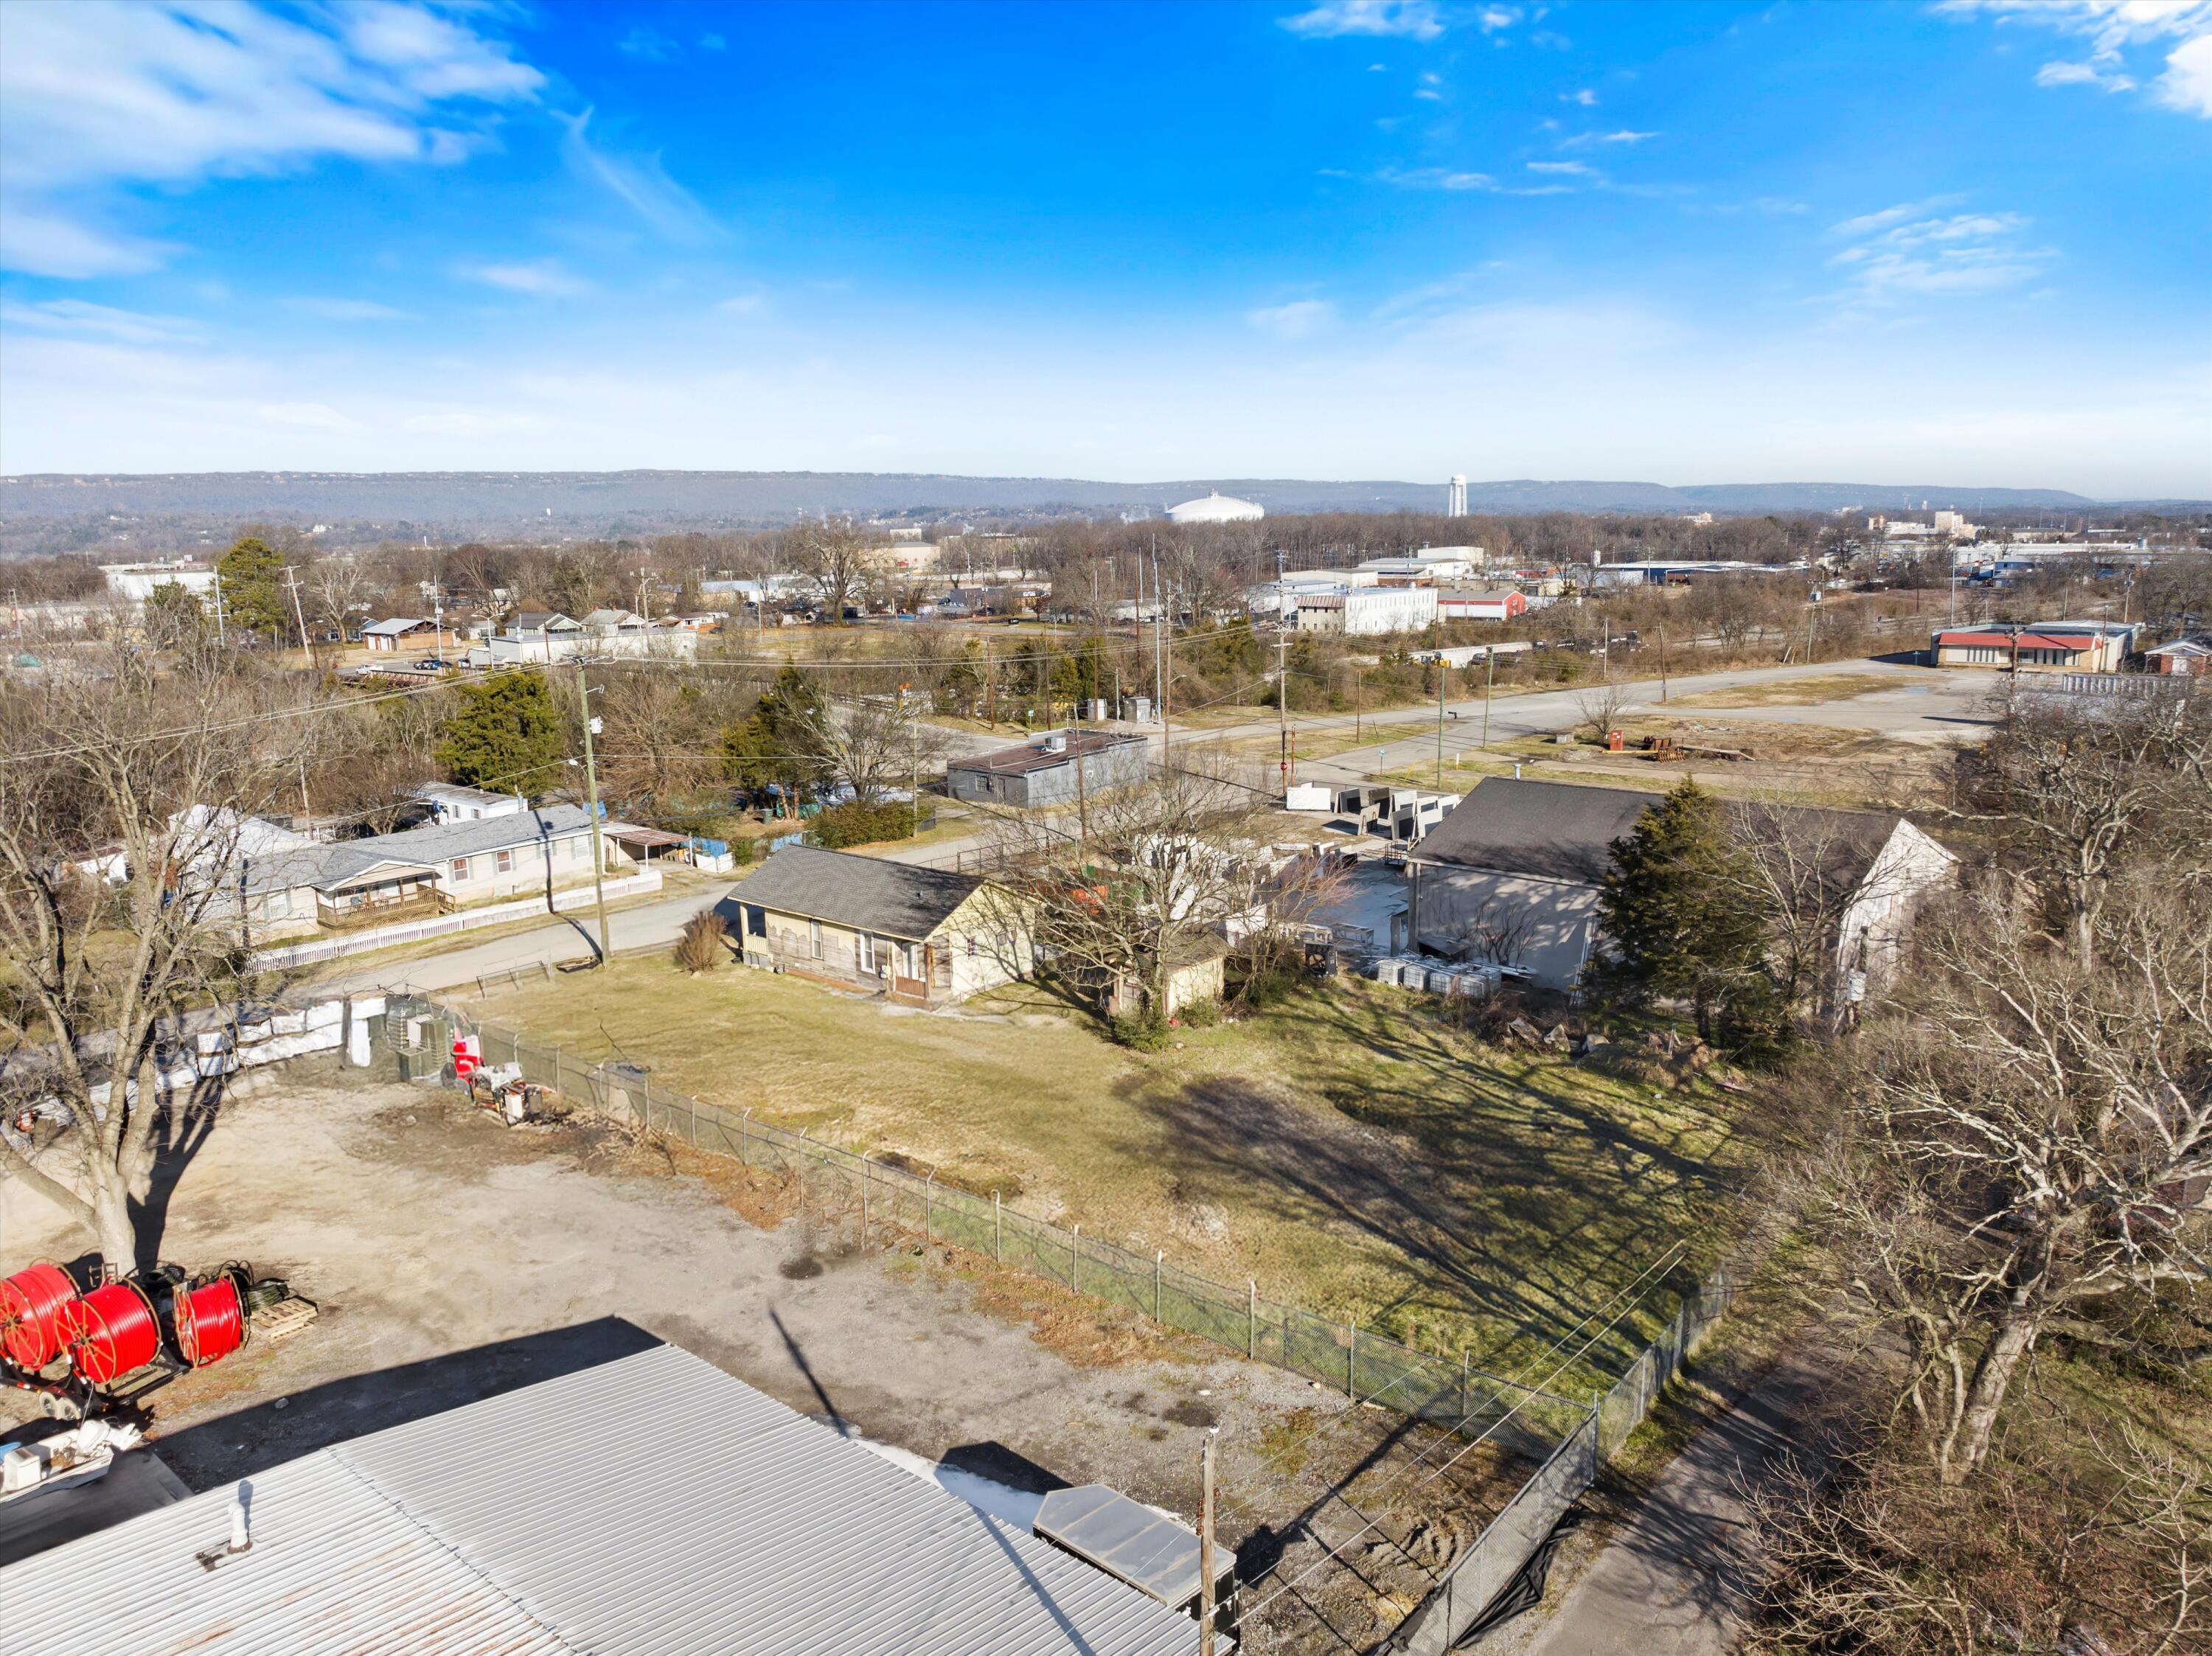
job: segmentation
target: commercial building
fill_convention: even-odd
[[[1206,496],[1168,507],[1165,515],[1178,525],[1208,524],[1259,520],[1265,517],[1264,508],[1253,501],[1222,495],[1218,491],[1210,491]]]
[[[197,595],[211,594],[216,582],[216,571],[212,567],[182,559],[105,565],[100,566],[109,596],[118,600],[141,606],[159,585],[177,585]]]
[[[432,618],[396,617],[375,622],[362,628],[362,641],[371,652],[389,652],[430,646],[436,642],[441,629]]]
[[[1424,628],[1437,618],[1437,595],[1433,586],[1348,588],[1335,591],[1298,593],[1295,597],[1297,631],[1338,634],[1348,636],[1377,636]]]
[[[1170,1586],[1143,1592],[1010,1520],[972,1506],[830,1426],[807,1418],[677,1347],[661,1345],[319,1449],[0,1569],[7,1650],[101,1656],[375,1651],[419,1656],[781,1656],[795,1651],[935,1656],[1185,1656],[1197,1643],[1194,1622],[1162,1599],[1197,1586],[1194,1556]]]
[[[1650,560],[1595,564],[1590,572],[1593,584],[1598,586],[1686,585],[1697,580],[1739,576],[1806,576],[1809,567],[1802,561],[1777,565],[1733,560]]]
[[[1426,549],[1401,555],[1366,560],[1357,566],[1359,571],[1373,574],[1377,584],[1389,585],[1447,584],[1468,579],[1482,568],[1486,555],[1480,546]]]
[[[2145,652],[2145,664],[2154,673],[2173,676],[2212,676],[2212,633],[2177,640]]]
[[[782,846],[726,900],[738,910],[738,935],[744,960],[749,966],[805,976],[927,1005],[949,1004],[1022,975],[1028,965],[1026,936],[1011,921],[1011,898],[982,895],[989,883],[981,877],[799,845]]]
[[[1084,796],[1143,782],[1149,771],[1147,740],[1142,735],[1075,729],[1043,732],[1024,744],[949,762],[945,780],[954,798],[966,801],[1023,807],[1076,806]]]
[[[1936,666],[1999,667],[2024,671],[2116,672],[2131,650],[2139,628],[2134,625],[2100,621],[2055,621],[2033,622],[1990,622],[1971,627],[1941,629],[1931,634],[1930,658]]]
[[[1437,598],[1439,618],[1447,621],[1505,621],[1526,615],[1528,606],[1527,596],[1516,588],[1451,589],[1438,591]]]

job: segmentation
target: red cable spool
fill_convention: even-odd
[[[71,1361],[78,1374],[94,1386],[106,1386],[154,1361],[160,1350],[160,1330],[151,1302],[137,1283],[120,1280],[98,1288],[74,1301],[64,1313],[64,1325],[70,1343]]]
[[[40,1369],[53,1359],[67,1341],[63,1315],[78,1295],[75,1282],[62,1268],[50,1261],[40,1261],[0,1282],[0,1350],[11,1362],[26,1370]]]
[[[196,1368],[210,1365],[242,1347],[248,1335],[240,1287],[234,1273],[226,1271],[200,1286],[178,1291],[173,1299],[174,1329],[179,1352]]]

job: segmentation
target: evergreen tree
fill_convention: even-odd
[[[1717,1012],[1735,1025],[1755,1022],[1766,1011],[1771,987],[1763,970],[1765,926],[1754,903],[1721,801],[1686,778],[1641,816],[1634,829],[1612,846],[1613,864],[1600,895],[1608,950],[1595,975],[1624,998],[1686,1000],[1692,1006],[1700,1037],[1711,1038]]]
[[[562,773],[566,744],[564,724],[544,674],[534,669],[514,669],[458,686],[459,704],[443,725],[434,756],[458,783],[507,792],[538,793],[551,786]]]
[[[256,536],[239,539],[217,563],[217,573],[226,632],[267,640],[273,634],[289,639],[295,630],[281,577],[287,563],[284,555]]]
[[[722,744],[726,774],[741,786],[758,790],[776,785],[793,801],[808,800],[827,781],[833,761],[823,733],[830,714],[826,696],[795,664],[787,664],[747,718],[725,729]]]

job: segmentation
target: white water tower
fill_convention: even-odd
[[[1464,518],[1467,514],[1467,479],[1464,475],[1454,475],[1449,481],[1446,514],[1447,518]]]

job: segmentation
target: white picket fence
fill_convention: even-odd
[[[398,924],[337,937],[315,939],[256,951],[253,963],[263,969],[280,969],[308,965],[412,942],[471,931],[548,912],[544,896],[533,896],[416,922]],[[659,870],[647,870],[633,876],[605,882],[605,896],[610,901],[658,891],[664,883]],[[551,907],[556,913],[589,907],[595,899],[592,887],[585,884],[555,892]]]

